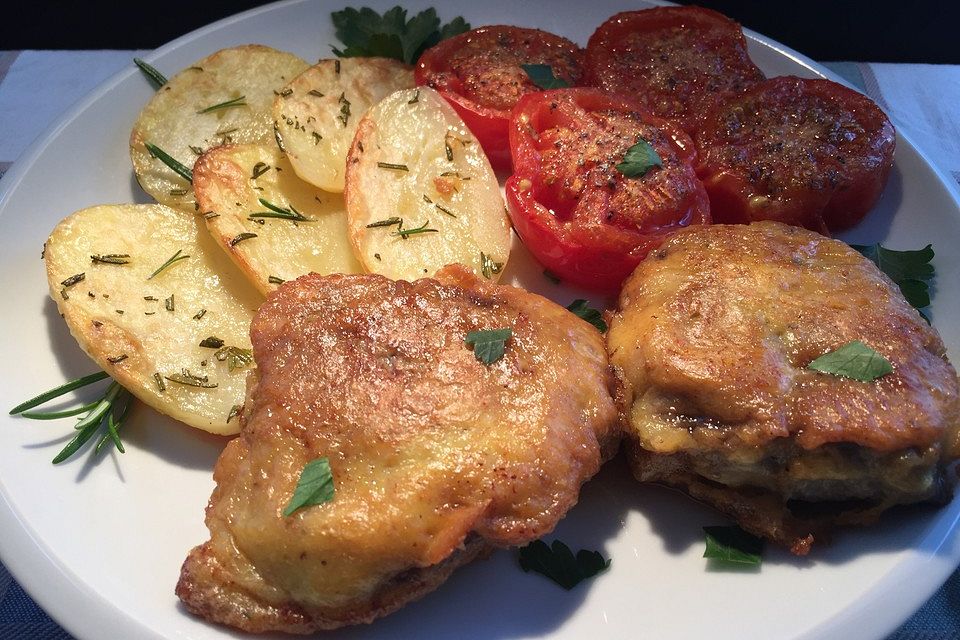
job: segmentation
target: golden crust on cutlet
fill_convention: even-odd
[[[524,544],[549,532],[577,500],[580,487],[616,448],[620,429],[602,337],[594,327],[546,299],[512,287],[493,285],[456,266],[443,269],[435,279],[395,282],[376,275],[305,276],[278,288],[261,308],[250,328],[258,374],[251,382],[239,437],[228,445],[215,470],[216,489],[206,511],[211,540],[193,550],[184,565],[177,591],[188,609],[208,619],[252,631],[282,630],[302,633],[373,620],[434,589],[456,568],[490,547]],[[337,493],[332,501],[282,516],[305,463],[325,455],[330,461]],[[486,366],[463,341],[469,330],[512,328],[503,359]]]
[[[895,504],[943,497],[942,466],[957,453],[958,382],[939,335],[906,301],[896,286],[869,261],[845,244],[802,229],[772,222],[748,225],[717,225],[683,229],[650,254],[626,282],[607,337],[611,363],[624,385],[622,406],[638,479],[676,485],[730,513],[748,528],[789,547],[821,527],[822,518],[794,527],[788,514],[775,515],[769,507],[751,509],[747,493],[759,489],[756,505],[776,497],[782,512],[788,500],[825,501],[859,500],[872,505],[864,513]],[[807,369],[811,361],[857,339],[890,360],[894,372],[868,384]],[[730,486],[740,495],[720,497]]]

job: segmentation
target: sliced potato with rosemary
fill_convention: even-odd
[[[244,399],[246,375],[252,364],[248,326],[262,298],[212,240],[199,219],[162,205],[105,205],[80,210],[58,224],[45,245],[44,255],[51,295],[81,348],[118,382],[151,407],[193,427],[221,435],[238,432],[237,412]]]
[[[485,277],[496,280],[508,258],[512,234],[497,180],[483,151],[452,107],[432,89],[422,87],[393,93],[368,111],[361,121],[347,160],[346,202],[351,239],[357,256],[368,270],[395,279],[411,280],[431,275],[447,264],[459,263]]]
[[[345,207],[342,196],[322,191],[298,178],[286,157],[273,145],[230,145],[209,150],[196,163],[194,175],[194,185],[200,210],[210,232],[254,285],[265,294],[282,283],[308,273],[359,273],[364,270],[354,256],[348,237]]]
[[[292,80],[274,100],[273,116],[285,150],[297,174],[306,181],[324,190],[338,193],[344,191],[346,158],[360,119],[369,108],[394,91],[414,86],[412,68],[393,59],[354,57],[322,60]]]
[[[247,45],[218,51],[177,74],[161,87],[140,113],[130,137],[130,152],[137,179],[144,191],[163,204],[194,212],[194,197],[188,174],[199,155],[209,148],[230,143],[275,143],[271,109],[276,93],[309,65],[297,56],[260,45]],[[161,159],[165,154],[182,166],[183,171],[177,172]]]

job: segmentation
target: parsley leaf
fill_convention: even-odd
[[[931,262],[935,254],[930,244],[919,250],[900,251],[888,249],[878,243],[871,245],[850,245],[870,260],[898,286],[908,303],[920,310],[930,305],[929,285],[927,281],[935,277],[935,270]],[[928,318],[920,311],[923,318]]]
[[[865,344],[859,341],[852,341],[831,352],[825,354],[812,361],[808,366],[809,369],[837,376],[845,377],[863,382],[871,382],[893,371],[891,363],[878,353]]]
[[[466,334],[465,341],[468,346],[472,347],[476,358],[481,362],[488,365],[500,360],[504,354],[506,341],[512,337],[512,328],[503,328],[501,329],[470,331]]]
[[[637,143],[631,146],[625,153],[623,160],[614,167],[624,176],[630,178],[642,177],[653,168],[663,166],[662,160],[658,154],[647,141],[640,139]]]
[[[359,10],[349,7],[331,14],[336,36],[345,46],[342,50],[333,47],[333,52],[340,57],[372,56],[393,58],[409,64],[415,63],[422,53],[442,40],[470,30],[470,25],[459,16],[443,27],[434,8],[425,9],[407,21],[407,11],[398,5],[381,14],[367,7]]]
[[[763,541],[735,526],[708,526],[704,528],[706,547],[702,557],[728,563],[755,565],[760,565],[762,560]]]
[[[298,483],[293,495],[283,511],[283,516],[288,517],[301,508],[321,504],[334,499],[334,484],[328,458],[321,457],[306,464],[302,470]]]
[[[601,312],[588,306],[587,301],[583,299],[577,299],[568,306],[566,308],[573,313],[596,327],[601,333],[605,333],[608,327],[602,316]]]
[[[520,64],[521,67],[527,75],[533,84],[544,90],[566,88],[570,86],[565,80],[554,75],[553,71],[551,66],[546,64]]]
[[[608,568],[611,562],[596,551],[579,550],[575,556],[567,545],[557,539],[549,546],[541,540],[537,540],[519,549],[519,563],[524,572],[534,571],[549,578],[568,591],[584,580],[594,576]]]

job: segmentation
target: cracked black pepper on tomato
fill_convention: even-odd
[[[694,136],[700,153],[696,169],[708,192],[715,222],[744,223],[760,220],[773,220],[825,233],[846,229],[858,223],[878,202],[893,164],[895,132],[890,120],[871,99],[830,80],[784,77],[770,79],[713,107],[702,120]]]
[[[615,291],[651,249],[655,248],[675,229],[693,224],[706,224],[711,222],[707,195],[692,166],[696,154],[691,140],[674,124],[654,116],[632,101],[592,88],[558,89],[524,96],[514,110],[510,133],[514,172],[505,185],[511,221],[526,246],[543,265],[566,282],[594,290]]]
[[[595,86],[633,98],[656,115],[675,122],[688,133],[692,134],[698,116],[720,96],[738,92],[764,79],[764,75],[748,56],[746,41],[739,24],[720,13],[699,7],[660,7],[651,9],[618,13],[599,26],[589,40],[584,63],[586,85]]]
[[[521,97],[541,90],[523,66],[548,65],[554,77],[569,85],[579,84],[582,73],[583,52],[578,45],[565,38],[541,30],[507,26],[487,26],[452,37],[427,50],[421,57],[415,71],[416,84],[433,87],[453,106],[479,141],[495,169],[510,169],[510,154],[508,140],[508,127],[511,111]]]

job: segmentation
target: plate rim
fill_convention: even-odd
[[[42,609],[66,631],[80,639],[107,637],[165,638],[162,634],[144,625],[132,614],[86,589],[86,582],[63,564],[11,501],[4,484],[0,481],[0,529],[6,534],[0,537],[0,558],[13,578]],[[943,530],[933,554],[913,548],[851,606],[818,623],[795,637],[808,639],[834,637],[844,633],[856,638],[869,626],[886,637],[900,626],[930,598],[960,565],[960,543],[957,539],[960,517],[959,512],[950,523],[939,523],[937,530]],[[133,66],[116,72],[78,100],[33,140],[0,180],[0,216],[6,208],[7,202],[39,157],[59,134],[97,101],[129,77],[140,72]],[[184,34],[145,54],[142,59],[151,62],[171,51],[259,14],[283,10],[295,5],[310,4],[318,0],[280,0],[225,17]],[[743,31],[747,39],[772,50],[815,74],[859,91],[846,80],[823,65],[775,40],[744,27]],[[897,134],[933,173],[960,211],[960,187],[912,137],[902,122],[887,114],[894,121]],[[878,609],[870,608],[869,603],[884,595],[893,579],[910,580],[912,588]],[[646,0],[650,4],[668,6],[674,4],[663,0]],[[938,552],[951,544],[951,535],[954,543],[945,556]],[[938,533],[931,530],[924,540]],[[114,613],[105,619],[103,613]]]

